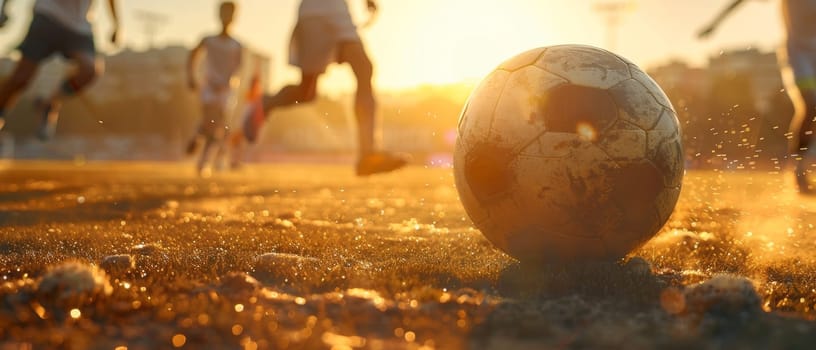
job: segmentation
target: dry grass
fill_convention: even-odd
[[[328,348],[335,346],[382,348],[599,348],[802,348],[816,340],[816,326],[810,321],[816,314],[816,262],[811,256],[816,241],[811,223],[816,217],[816,202],[798,197],[778,175],[690,173],[676,214],[660,236],[633,254],[645,258],[626,263],[528,269],[495,250],[464,217],[448,170],[411,169],[398,176],[361,180],[351,178],[349,168],[284,166],[256,169],[207,181],[186,176],[184,168],[148,165],[85,166],[26,164],[0,174],[0,333],[0,350],[28,342],[36,347],[110,349],[124,344],[131,349],[173,348],[174,344],[194,348]],[[39,292],[39,281],[49,268],[71,260],[100,265],[106,256],[129,254],[134,265],[108,269],[112,294],[96,294],[77,305],[65,306]],[[731,309],[708,305],[675,307],[689,286],[721,272],[751,278],[765,311],[752,313],[750,307]]]

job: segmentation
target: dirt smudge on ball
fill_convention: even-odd
[[[601,89],[570,84],[562,84],[548,92],[547,98],[541,100],[540,110],[548,131],[557,132],[578,133],[582,124],[590,126],[597,133],[608,128],[617,118],[617,107],[611,95],[606,91]]]
[[[515,178],[514,170],[510,165],[515,156],[510,149],[499,146],[500,143],[481,143],[475,146],[471,152],[467,155],[465,162],[465,174],[466,180],[472,191],[479,201],[496,199],[500,195],[511,188]]]

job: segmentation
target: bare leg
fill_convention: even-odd
[[[72,75],[68,76],[59,89],[49,98],[48,102],[57,102],[66,97],[70,97],[82,92],[103,72],[104,68],[102,61],[96,59],[95,55],[83,52],[77,52],[68,56],[77,64],[77,69]]]
[[[301,103],[308,103],[315,100],[317,93],[317,84],[320,74],[309,74],[303,73],[300,84],[286,86],[280,90],[277,94],[264,96],[263,101],[264,113],[268,115],[275,108],[285,107]]]
[[[227,165],[227,158],[229,154],[228,149],[228,139],[230,134],[225,131],[217,141],[216,139],[216,150],[214,158],[214,163],[217,170],[225,170]]]
[[[341,50],[343,55],[343,59],[350,64],[357,80],[357,85],[354,110],[358,126],[359,155],[362,157],[374,153],[377,149],[376,111],[377,104],[374,95],[372,83],[373,73],[373,65],[366,52],[362,43],[358,42],[342,43]]]
[[[250,115],[245,115],[242,126],[244,135],[247,141],[252,143],[256,141],[265,118],[273,109],[294,105],[300,103],[310,103],[316,98],[317,82],[320,74],[304,74],[299,85],[293,85],[287,86],[282,89],[275,95],[264,95],[261,102],[262,111],[257,111],[257,107],[252,107],[249,111]]]
[[[17,64],[15,69],[10,78],[7,79],[0,87],[0,110],[5,110],[18,97],[19,93],[27,87],[38,68],[38,64],[23,57]]]
[[[209,137],[205,137],[204,145],[198,161],[196,165],[197,174],[203,176],[207,173],[205,172],[207,164],[211,156],[211,152],[213,148],[215,143],[213,139]]]
[[[791,123],[791,131],[794,136],[792,144],[793,148],[792,152],[796,166],[794,172],[797,185],[801,193],[805,194],[809,194],[813,193],[809,179],[809,174],[812,170],[813,159],[816,149],[808,149],[814,147],[812,143],[814,139],[814,119],[816,119],[816,91],[811,84],[799,84],[798,88],[791,89],[790,94],[796,110],[794,117]]]
[[[200,126],[198,134],[204,138],[204,146],[197,164],[197,169],[200,175],[211,160],[213,150],[216,154],[216,161],[219,153],[219,147],[224,136],[225,132],[223,121],[224,112],[222,106],[218,103],[204,103],[202,109],[204,117]]]
[[[380,151],[378,145],[379,134],[376,125],[376,110],[377,106],[372,85],[373,71],[373,66],[361,42],[349,42],[341,45],[342,59],[350,64],[357,80],[357,86],[354,108],[358,126],[358,152],[359,156],[356,168],[357,175],[364,176],[390,172],[406,166],[407,160],[400,156]]]
[[[796,113],[792,121],[791,130],[796,136],[794,153],[801,154],[809,148],[814,137],[814,119],[816,119],[816,90],[809,88],[798,88],[799,101],[795,102],[796,108]]]
[[[101,61],[97,61],[94,54],[83,52],[76,52],[68,55],[77,65],[76,71],[68,77],[56,91],[52,95],[41,102],[42,123],[38,132],[38,138],[45,140],[53,136],[59,116],[63,98],[75,96],[80,93],[90,85],[103,70],[103,66]]]

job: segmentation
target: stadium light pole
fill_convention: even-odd
[[[145,36],[147,40],[148,49],[153,49],[155,44],[155,39],[161,26],[168,22],[168,17],[160,13],[146,10],[135,10],[135,18],[142,23]]]
[[[605,17],[606,25],[606,45],[608,50],[613,51],[617,50],[617,30],[620,24],[622,15],[634,7],[632,1],[618,1],[616,2],[604,2],[596,3],[593,7],[594,11]]]

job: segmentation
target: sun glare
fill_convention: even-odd
[[[382,19],[372,28],[368,38],[373,55],[381,67],[379,80],[387,87],[407,87],[424,84],[444,84],[482,78],[505,59],[530,48],[555,44],[555,33],[543,19],[545,15],[534,11],[530,1],[504,2],[457,0],[439,1],[417,0],[399,17],[384,13]]]
[[[597,133],[594,127],[586,122],[582,122],[577,124],[576,132],[582,140],[591,142],[596,140],[597,136]]]

